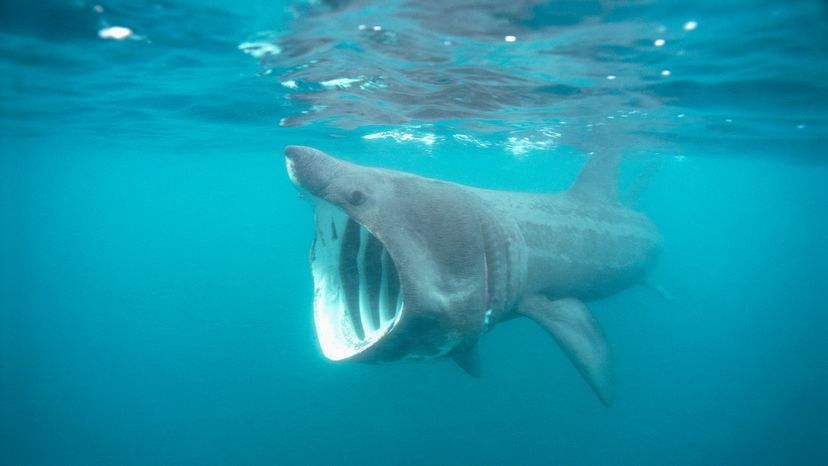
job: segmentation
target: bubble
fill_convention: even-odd
[[[104,28],[98,31],[99,37],[103,39],[123,40],[132,36],[133,32],[130,28],[126,27],[118,26],[113,26],[111,27]]]
[[[608,80],[615,80],[616,78],[616,76],[614,75],[607,75],[606,78]]]
[[[329,90],[340,89],[345,89],[351,87],[352,84],[358,83],[364,81],[364,77],[359,77],[355,78],[342,78],[332,79],[318,83],[323,87]]]
[[[660,74],[662,75],[660,76],[667,77],[671,75],[671,74],[670,70],[662,70]]]
[[[684,23],[683,28],[686,31],[691,31],[695,30],[698,26],[698,22],[691,20]]]
[[[508,35],[504,37],[504,41],[509,42],[514,42],[517,40],[516,36],[510,35]]]
[[[252,56],[255,58],[261,58],[280,54],[282,50],[278,45],[264,41],[258,41],[254,42],[244,42],[238,45],[237,48],[244,53]]]
[[[656,39],[653,44],[657,47],[661,47],[665,45],[666,41],[664,39],[658,38],[660,39]]]

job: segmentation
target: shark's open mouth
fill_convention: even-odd
[[[342,360],[362,352],[377,342],[394,327],[402,313],[403,303],[401,288],[396,266],[383,243],[366,228],[337,207],[320,199],[316,204],[316,234],[311,253],[311,265],[315,288],[314,301],[314,320],[321,347],[326,357],[332,360]]]

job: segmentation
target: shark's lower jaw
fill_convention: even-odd
[[[380,341],[395,326],[403,312],[403,303],[401,287],[395,264],[382,242],[362,225],[351,218],[342,210],[332,204],[319,200],[315,204],[316,222],[316,234],[311,253],[311,267],[314,280],[314,318],[316,330],[323,353],[328,359],[335,360],[347,359],[365,351]]]

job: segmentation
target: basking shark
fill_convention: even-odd
[[[315,234],[310,257],[314,286],[314,322],[321,348],[327,359],[378,363],[405,360],[452,358],[471,375],[479,376],[478,339],[499,323],[518,317],[530,317],[550,334],[605,405],[611,405],[615,391],[613,363],[608,346],[598,323],[584,303],[603,298],[643,282],[657,255],[661,236],[646,215],[622,206],[617,199],[618,156],[591,157],[569,190],[555,194],[519,193],[480,189],[387,169],[366,167],[343,161],[310,147],[290,146],[285,149],[287,172],[292,182],[315,209]]]

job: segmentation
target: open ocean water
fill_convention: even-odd
[[[276,464],[283,465],[828,465],[828,324],[826,296],[828,285],[828,6],[819,0],[671,2],[402,0],[257,1],[2,1],[0,13],[0,465]],[[569,186],[589,152],[620,151],[626,156],[621,179],[623,200],[651,216],[664,237],[663,253],[652,275],[672,300],[639,286],[590,305],[608,338],[617,370],[617,396],[612,408],[603,407],[550,337],[526,318],[505,323],[480,340],[483,378],[474,380],[449,361],[376,365],[327,362],[318,346],[312,319],[313,284],[308,262],[314,215],[285,176],[283,149],[288,144],[311,145],[348,160],[489,188],[553,193]]]

